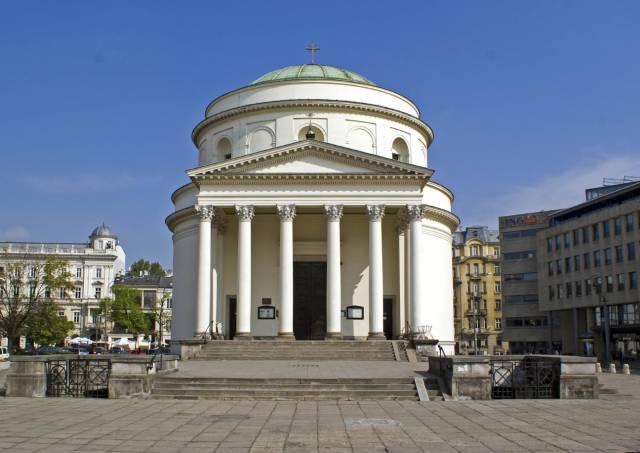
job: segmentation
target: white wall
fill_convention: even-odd
[[[195,216],[182,222],[177,226],[173,235],[173,245],[174,249],[173,270],[172,333],[172,340],[181,340],[193,338],[195,331],[196,304],[197,298],[198,229],[199,225]]]

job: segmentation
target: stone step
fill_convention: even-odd
[[[177,395],[168,395],[152,393],[150,398],[155,399],[197,400],[204,400],[208,399],[215,400],[306,400],[318,401],[339,400],[361,401],[362,400],[377,400],[418,401],[417,395],[391,395],[387,393],[363,395],[364,394],[343,393],[345,394],[325,393],[316,395],[302,394],[277,394],[271,395],[267,394],[253,395],[213,395],[203,394],[199,393],[184,393]]]
[[[219,377],[190,377],[176,376],[174,377],[159,377],[155,379],[154,384],[167,383],[175,383],[186,384],[191,383],[214,384],[218,383],[222,384],[249,385],[253,386],[258,385],[287,384],[285,385],[300,384],[334,384],[338,385],[353,384],[403,384],[414,385],[413,379],[409,378],[241,378]]]
[[[342,385],[336,384],[302,384],[298,385],[276,384],[271,384],[266,387],[270,390],[285,391],[300,391],[304,390],[317,391],[351,391],[355,390],[360,391],[378,391],[376,390],[397,392],[406,391],[415,392],[415,386],[408,384],[346,384]],[[154,389],[159,392],[172,391],[185,391],[198,390],[207,391],[211,390],[222,391],[229,391],[244,390],[250,392],[256,391],[254,386],[237,386],[230,384],[179,384],[161,383],[159,384],[154,384]]]

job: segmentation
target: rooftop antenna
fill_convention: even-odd
[[[311,42],[305,50],[310,52],[310,56],[311,64],[315,64],[315,52],[320,50],[320,48],[316,47],[315,43]]]

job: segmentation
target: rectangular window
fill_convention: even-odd
[[[604,252],[605,260],[605,265],[610,265],[612,262],[612,252],[611,248],[605,248]]]
[[[621,274],[617,274],[617,290],[619,291],[623,291],[625,288],[625,274],[623,273],[619,273]]]
[[[564,248],[569,248],[570,246],[570,234],[569,232],[565,232],[563,236]]]
[[[633,231],[634,225],[634,221],[633,214],[630,213],[625,216],[626,220],[626,231],[629,232]]]
[[[75,299],[81,299],[82,295],[82,288],[80,287],[76,287],[75,290],[75,295],[74,293]]]
[[[580,255],[576,255],[575,257],[574,255],[574,269],[576,272],[581,270],[581,264]]]
[[[102,288],[98,287],[96,288],[95,289],[95,297],[96,299],[100,299],[102,294],[101,293],[101,289]]]
[[[553,270],[554,266],[553,267],[553,262],[549,261],[551,262],[548,262],[548,274],[549,276],[553,276],[554,274]]]
[[[495,321],[495,329],[502,329],[502,319],[500,318],[496,318]]]
[[[606,285],[606,292],[612,292],[614,287],[613,282],[613,276],[609,275],[605,277]]]
[[[572,290],[573,286],[571,282],[566,282],[565,286],[566,296],[567,298],[571,298],[572,296]]]
[[[584,281],[585,291],[585,295],[587,296],[591,295],[592,289],[592,283],[591,279],[587,279]]]
[[[80,323],[81,316],[80,315],[80,311],[73,311],[73,322],[77,324]]]
[[[478,264],[474,264],[473,267],[473,275],[474,277],[478,277],[479,275],[479,269]]]
[[[562,272],[561,260],[556,260],[556,274],[560,275]]]
[[[102,269],[101,267],[97,267],[96,270],[96,278],[102,278]]]
[[[572,264],[572,262],[570,257],[566,257],[568,258],[565,258],[565,272],[568,273],[572,272],[571,262]]]
[[[620,245],[615,247],[615,251],[616,263],[622,263],[624,258],[623,255],[623,249],[622,245]]]
[[[594,267],[600,267],[601,263],[601,256],[600,251],[595,251],[593,252],[594,262]]]
[[[77,267],[76,270],[76,276],[77,278],[81,278],[82,276],[82,269],[81,267]]]
[[[59,298],[63,299],[66,298],[66,289],[64,288],[60,288],[59,291]]]
[[[576,297],[578,297],[582,296],[582,284],[580,281],[576,281],[575,284],[575,293]]]
[[[572,234],[573,242],[573,246],[575,246],[579,245],[579,230],[575,229],[577,230],[573,230]]]
[[[561,239],[560,235],[556,235],[555,238],[555,247],[556,251],[561,249]]]
[[[59,311],[58,312],[58,317],[65,317],[66,315],[65,316],[65,311],[61,310]]]
[[[590,253],[586,253],[584,254],[583,255],[583,260],[584,268],[585,270],[590,269],[591,265],[591,257]]]
[[[595,280],[595,287],[597,295],[602,293],[602,277],[596,277]]]
[[[592,226],[592,236],[594,241],[600,240],[599,239],[600,233],[599,228],[599,224],[595,224],[593,225]]]
[[[548,238],[546,239],[547,245],[547,251],[549,254],[552,250],[553,242],[552,238]]]
[[[495,293],[501,293],[501,282],[495,282]]]
[[[589,241],[589,228],[590,227],[586,226],[582,228],[582,240],[583,244],[587,244]]]
[[[500,275],[501,271],[501,266],[497,264],[495,265],[494,266],[494,275]]]
[[[479,246],[475,245],[471,247],[471,256],[479,256]]]
[[[537,281],[537,272],[524,272],[526,273],[521,273],[505,274],[504,276],[504,280],[507,281]]]
[[[524,251],[505,253],[503,255],[503,259],[506,260],[514,260],[531,259],[535,258],[535,251],[533,250],[527,250],[529,251]]]
[[[628,261],[632,261],[635,260],[636,256],[635,247],[635,243],[633,242],[627,244],[627,259]]]
[[[614,234],[617,236],[621,235],[622,231],[622,222],[623,218],[621,217],[616,217],[614,220]]]
[[[564,292],[562,284],[557,284],[557,287],[556,287],[558,299],[563,299],[564,295]]]
[[[633,271],[635,272],[629,272],[629,289],[637,289],[638,287],[637,272]]]
[[[610,237],[610,224],[609,220],[607,220],[602,222],[603,228],[603,237],[606,238]]]
[[[502,300],[499,299],[495,300],[495,311],[501,311],[501,301]]]
[[[550,285],[549,287],[548,285],[548,292],[549,300],[553,300],[554,298],[555,293],[554,291],[554,287]]]

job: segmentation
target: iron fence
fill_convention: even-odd
[[[491,367],[492,399],[537,399],[558,398],[559,390],[559,366],[556,361],[548,360],[529,360],[525,359],[520,361],[516,360],[492,361]]]
[[[47,361],[47,396],[56,397],[68,397],[81,398],[85,397],[94,398],[108,398],[108,387],[111,370],[111,363],[110,359],[85,359],[75,358],[73,359],[53,360]]]

